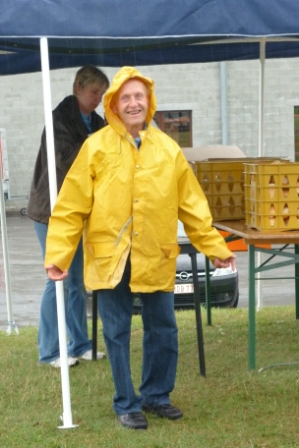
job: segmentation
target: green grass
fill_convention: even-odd
[[[32,327],[21,328],[19,335],[14,334],[9,336],[4,332],[0,333],[1,366],[0,373],[0,446],[4,448],[93,448],[97,447],[114,448],[271,448],[284,448],[299,447],[298,422],[299,412],[299,365],[266,369],[262,372],[248,370],[248,309],[229,309],[212,311],[212,326],[206,326],[205,310],[202,309],[207,377],[199,375],[199,362],[197,348],[195,314],[192,310],[177,313],[179,332],[179,361],[176,387],[172,395],[172,402],[183,410],[184,418],[179,421],[167,421],[154,416],[148,416],[149,426],[148,431],[136,431],[125,429],[117,423],[111,404],[114,390],[108,360],[85,362],[70,370],[70,380],[73,422],[79,426],[73,429],[58,429],[62,407],[62,396],[60,371],[37,363],[37,329]],[[295,307],[268,307],[257,313],[257,368],[274,363],[289,363],[298,361],[298,323],[295,318]],[[141,367],[141,345],[142,333],[140,316],[133,316],[131,357],[133,378],[138,390]],[[104,350],[103,338],[99,327],[98,349]]]

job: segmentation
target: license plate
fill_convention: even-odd
[[[194,291],[194,287],[193,283],[187,284],[176,284],[175,286],[174,293],[177,294],[193,293]]]

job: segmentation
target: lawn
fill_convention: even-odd
[[[97,447],[118,448],[282,448],[299,447],[298,425],[299,409],[299,364],[269,368],[261,372],[248,370],[248,309],[219,309],[212,312],[212,326],[206,326],[205,311],[202,309],[207,377],[199,375],[199,364],[196,340],[195,312],[191,311],[177,312],[179,331],[179,361],[176,387],[172,395],[172,403],[180,407],[185,414],[182,420],[172,422],[148,415],[149,427],[147,431],[133,431],[121,427],[116,420],[111,406],[113,387],[108,359],[89,363],[81,361],[79,366],[70,369],[70,380],[73,422],[79,427],[71,429],[58,429],[62,407],[62,398],[60,370],[37,364],[37,329],[33,327],[20,328],[20,335],[0,333],[1,366],[0,371],[0,446],[4,448],[93,448]],[[257,368],[275,363],[292,363],[298,360],[298,323],[295,318],[295,307],[267,307],[257,313]],[[137,389],[140,381],[142,332],[140,316],[133,316],[131,349],[132,375]],[[103,338],[99,327],[98,348],[104,350]]]

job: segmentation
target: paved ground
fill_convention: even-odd
[[[40,249],[33,227],[33,223],[25,216],[10,216],[6,218],[8,242],[9,262],[13,319],[18,327],[30,325],[36,326],[38,322],[40,300],[43,289],[46,276],[42,263]],[[275,280],[276,271],[269,271],[266,277],[273,277],[273,281],[268,280],[263,282],[263,301],[265,306],[269,305],[294,304],[295,297],[294,290],[294,280]],[[247,252],[237,252],[237,265],[239,272],[240,283],[239,287],[240,293],[239,307],[247,307],[248,303],[248,279]],[[3,262],[2,244],[1,242],[0,253],[0,329],[7,329],[7,304]],[[290,268],[280,269],[279,276],[292,276],[294,272],[294,267]]]

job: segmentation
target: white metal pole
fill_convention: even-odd
[[[222,127],[221,125],[222,131],[222,145],[227,145],[228,143],[228,129],[227,108],[227,72],[226,67],[227,69],[226,61],[222,61],[221,63],[220,61],[220,80],[221,102],[221,121]]]
[[[43,37],[40,40],[41,60],[43,84],[44,110],[45,118],[46,137],[47,147],[47,156],[49,179],[49,185],[51,209],[53,209],[57,196],[56,166],[55,161],[55,155],[53,129],[53,124],[51,100],[50,77],[48,43],[47,38]],[[72,416],[70,394],[69,371],[68,365],[67,346],[65,311],[64,299],[63,282],[56,282],[56,294],[58,321],[59,341],[61,368],[62,396],[63,402],[63,414],[61,418],[64,424],[58,428],[72,428],[77,426],[72,424]]]
[[[18,335],[19,331],[13,319],[12,306],[11,284],[10,279],[9,257],[8,252],[7,233],[6,218],[5,205],[4,194],[3,189],[2,176],[0,176],[0,200],[1,222],[2,245],[3,251],[4,270],[5,282],[6,295],[7,307],[7,313],[8,319],[7,323],[8,325],[7,330],[7,334],[12,334],[14,330]],[[2,166],[2,160],[0,164]]]
[[[260,44],[260,71],[259,94],[259,157],[264,156],[264,97],[265,75],[265,57],[266,43],[266,39],[261,39]],[[257,283],[257,309],[260,310],[263,308],[263,293],[262,284],[261,277],[262,279],[261,273],[257,273],[257,277],[259,280]],[[257,254],[257,265],[260,266],[262,262],[262,255],[259,251]]]
[[[264,156],[264,95],[265,73],[265,55],[266,43],[266,39],[261,39],[260,44],[260,71],[259,94],[259,157]]]

